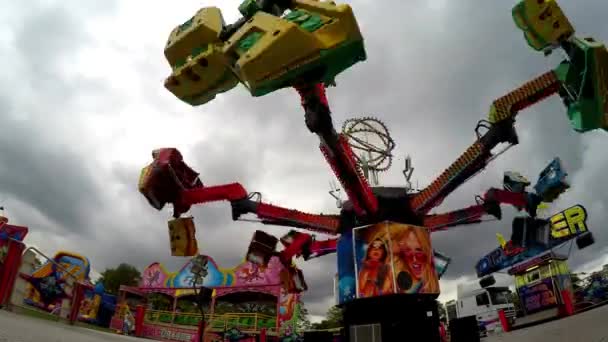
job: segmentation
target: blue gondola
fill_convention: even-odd
[[[541,197],[544,202],[551,203],[560,195],[567,190],[570,186],[566,180],[567,175],[562,165],[560,158],[556,156],[540,174],[537,182],[534,187],[536,194]]]

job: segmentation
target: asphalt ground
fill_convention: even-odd
[[[538,341],[557,342],[608,342],[608,304],[600,307],[565,318],[522,329],[483,339],[484,342],[534,342]]]
[[[135,341],[142,342],[151,340],[125,336],[113,333],[108,333],[96,330],[64,324],[57,322],[12,313],[4,310],[0,310],[0,342],[101,342],[118,342]]]

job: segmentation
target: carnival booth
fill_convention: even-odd
[[[270,336],[281,336],[294,331],[300,299],[299,294],[291,294],[284,291],[280,277],[284,267],[276,257],[271,258],[267,267],[261,267],[249,262],[244,262],[233,268],[228,269],[220,268],[212,258],[208,257],[208,275],[204,278],[202,287],[212,289],[211,299],[204,304],[206,326],[205,339],[238,333],[253,336],[260,334],[263,329]],[[192,259],[177,272],[168,272],[161,263],[153,263],[144,270],[140,287],[121,287],[119,297],[119,308],[113,317],[111,327],[118,331],[123,331],[124,318],[130,312],[137,321],[138,306],[146,306],[141,336],[159,340],[174,339],[193,340],[197,335],[197,330],[201,315],[193,286]]]
[[[565,306],[572,305],[573,299],[573,291],[570,273],[566,256],[556,254],[553,252],[548,252],[510,269],[508,273],[515,277],[516,288],[522,308],[526,315],[537,313],[546,310],[558,308],[560,309],[558,313],[565,313],[567,309]]]

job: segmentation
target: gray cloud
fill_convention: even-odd
[[[59,224],[64,232],[88,234],[91,228],[86,225],[86,218],[95,208],[103,205],[96,178],[83,164],[82,155],[77,152],[73,141],[66,140],[66,135],[72,133],[74,118],[80,115],[79,108],[74,102],[85,92],[109,95],[106,85],[83,77],[68,77],[62,73],[62,64],[93,38],[81,32],[82,18],[78,16],[87,12],[73,11],[60,7],[40,7],[24,13],[19,25],[14,28],[15,45],[1,48],[15,65],[5,68],[7,75],[1,80],[0,101],[7,109],[3,111],[2,133],[0,137],[0,191],[4,197],[15,197],[37,209],[53,222]],[[75,139],[80,141],[84,137],[80,135]],[[84,42],[75,46],[73,42]]]
[[[43,212],[50,218],[64,225],[67,231],[86,233],[87,228],[81,226],[87,211],[73,210],[80,207],[81,200],[86,194],[90,194],[87,199],[88,205],[101,205],[95,194],[99,191],[94,185],[91,175],[81,166],[79,156],[76,156],[67,149],[52,145],[50,141],[38,140],[30,135],[30,131],[20,123],[13,123],[9,121],[12,129],[0,135],[0,183],[5,196],[13,196],[37,208]],[[14,148],[20,146],[19,150]]]
[[[88,255],[97,271],[127,261],[141,268],[157,260],[176,270],[184,261],[169,255],[166,226],[169,211],[155,212],[135,190],[140,169],[149,159],[149,150],[164,146],[177,146],[208,185],[239,181],[250,191],[261,191],[271,203],[317,212],[338,211],[326,191],[333,176],[318,150],[318,139],[306,130],[296,92],[288,89],[260,98],[251,98],[242,87],[201,108],[188,108],[161,87],[168,70],[162,51],[166,36],[152,37],[147,27],[120,27],[125,32],[141,28],[142,46],[113,33],[91,32],[90,23],[122,15],[132,19],[142,12],[126,13],[115,1],[101,5],[74,3],[44,5],[32,3],[30,8],[11,8],[7,26],[0,29],[0,38],[7,36],[11,44],[0,45],[0,54],[14,65],[0,81],[0,108],[3,114],[0,138],[0,195],[13,222],[31,226],[30,240],[50,253],[63,248]],[[391,1],[381,3],[360,0],[351,2],[367,42],[368,59],[340,76],[328,93],[337,127],[348,117],[374,115],[387,122],[397,144],[396,155],[412,154],[420,186],[426,185],[473,142],[476,121],[485,118],[492,100],[557,65],[558,57],[545,58],[527,48],[521,33],[515,29],[511,16],[511,3],[445,3],[434,8],[425,1]],[[608,236],[600,229],[608,199],[601,171],[608,166],[601,147],[606,141],[605,131],[583,135],[572,132],[559,99],[551,99],[523,113],[517,124],[521,144],[500,157],[483,173],[454,193],[438,210],[444,211],[473,204],[473,196],[500,184],[504,169],[518,170],[533,180],[550,159],[559,155],[570,171],[573,187],[555,206],[555,211],[579,202],[588,207],[597,242],[593,247],[572,253],[571,265],[577,268],[604,255]],[[226,267],[240,262],[255,228],[280,236],[286,230],[231,220],[227,202],[193,208],[201,249]],[[495,232],[508,234],[515,211],[506,207],[503,221],[464,227],[433,235],[435,248],[454,258],[441,286],[449,293],[460,276],[473,277],[475,261],[496,246]],[[323,315],[332,296],[335,255],[301,264],[310,288],[304,297],[312,314]],[[601,38],[608,37],[608,27],[601,18],[607,7],[603,1],[586,1],[561,4],[579,31]],[[95,76],[71,71],[80,60],[106,52],[117,59],[100,59],[97,65],[106,75]],[[404,184],[398,168],[382,176],[386,184]],[[174,17],[159,15],[154,27],[174,27]],[[164,131],[149,125],[174,120]],[[185,140],[174,131],[181,129],[189,135]],[[142,122],[130,122],[130,117],[142,118]],[[131,156],[134,145],[141,155]],[[99,128],[92,122],[102,122],[107,125]],[[168,8],[149,8],[160,13]]]

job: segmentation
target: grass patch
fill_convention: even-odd
[[[52,315],[48,313],[38,309],[25,307],[21,306],[14,307],[13,312],[22,315],[30,317],[37,319],[47,320],[48,321],[64,323],[68,326],[71,326],[67,321],[63,319],[58,316]],[[73,326],[94,330],[102,332],[110,333],[114,333],[115,331],[111,329],[83,322],[77,321]]]
[[[99,326],[83,322],[77,322],[73,325],[80,327],[98,331],[102,332],[111,333],[115,333],[115,330],[112,329]]]
[[[30,308],[21,306],[16,306],[18,307],[13,307],[13,312],[26,316],[38,319],[42,319],[44,320],[57,322],[61,320],[61,318],[57,316],[51,314],[34,308]]]

